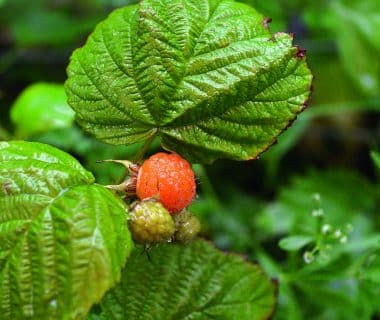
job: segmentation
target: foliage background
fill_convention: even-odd
[[[199,195],[192,209],[201,218],[204,227],[203,236],[214,241],[222,249],[239,252],[260,263],[269,274],[279,280],[279,303],[274,319],[380,319],[380,305],[376,302],[380,292],[380,222],[378,208],[378,163],[380,96],[380,4],[375,0],[276,1],[245,0],[274,21],[270,25],[272,31],[295,32],[295,44],[307,49],[309,63],[315,77],[313,95],[308,108],[285,134],[280,137],[278,144],[256,161],[243,162],[218,161],[212,166],[195,166],[199,181]],[[114,8],[137,1],[115,0],[37,0],[32,2],[23,0],[0,0],[0,139],[20,138],[49,143],[70,152],[95,174],[100,183],[115,183],[121,173],[121,168],[111,164],[96,164],[96,160],[110,158],[131,158],[140,146],[118,147],[105,145],[86,135],[69,121],[61,125],[51,124],[42,129],[25,131],[10,111],[19,95],[28,85],[38,82],[50,82],[62,84],[66,78],[65,70],[72,50],[83,44],[90,31]],[[320,242],[322,224],[330,224],[333,231],[340,230],[347,233],[347,242],[331,237]],[[310,240],[302,245],[298,242],[288,252],[289,246],[278,247],[279,240],[289,236],[303,236]],[[38,94],[48,106],[56,99],[60,104],[63,98],[54,94]],[[313,254],[315,260],[308,265],[303,257],[305,251],[313,251],[317,243],[319,248]],[[324,217],[312,216],[312,211],[323,209]],[[156,142],[150,152],[159,147]]]

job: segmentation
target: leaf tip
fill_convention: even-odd
[[[298,46],[298,45],[295,46],[296,50],[296,57],[301,59],[307,56],[306,55],[307,50]]]
[[[263,21],[263,25],[265,29],[269,29],[269,25],[272,21],[272,18],[268,17],[264,17]]]

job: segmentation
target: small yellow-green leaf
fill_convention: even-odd
[[[295,251],[300,249],[313,241],[313,238],[309,236],[295,235],[297,236],[291,236],[281,239],[279,243],[279,247],[284,250],[291,251]]]

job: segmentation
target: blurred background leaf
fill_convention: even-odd
[[[331,6],[331,19],[335,23],[331,26],[335,33],[340,56],[347,72],[365,94],[372,96],[379,95],[380,83],[380,61],[378,58],[380,55],[380,37],[373,33],[380,28],[380,3],[377,1],[334,1]]]
[[[48,83],[36,83],[26,88],[20,95],[13,104],[11,108],[11,119],[16,127],[16,137],[21,138],[34,134],[60,128],[71,127],[74,121],[74,112],[68,105],[66,95],[64,91],[63,85]]]
[[[296,236],[291,236],[284,238],[283,237],[279,243],[279,247],[284,250],[290,251],[294,251],[298,250],[302,248],[311,242],[312,242],[313,239],[309,236],[295,235]]]
[[[346,224],[351,223],[356,219],[367,221],[360,223],[361,228],[366,228],[371,225],[371,219],[365,216],[369,213],[374,211],[376,204],[376,193],[373,185],[354,171],[337,170],[321,171],[313,170],[303,176],[297,176],[293,177],[291,183],[281,188],[278,193],[275,201],[268,204],[260,214],[256,216],[256,220],[257,226],[261,229],[266,229],[266,235],[270,234],[277,235],[290,232],[295,233],[308,233],[310,229],[314,230],[315,224],[311,214],[314,208],[313,201],[313,195],[317,193],[321,199],[321,205],[326,217],[326,223],[343,226]]]

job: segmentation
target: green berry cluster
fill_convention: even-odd
[[[167,209],[155,198],[151,198],[144,200],[134,202],[130,208],[130,216],[129,225],[133,238],[136,243],[143,244],[149,246],[161,243],[176,241],[182,243],[186,243],[190,241],[200,232],[201,226],[198,218],[191,213],[185,210],[175,215],[171,215]]]

